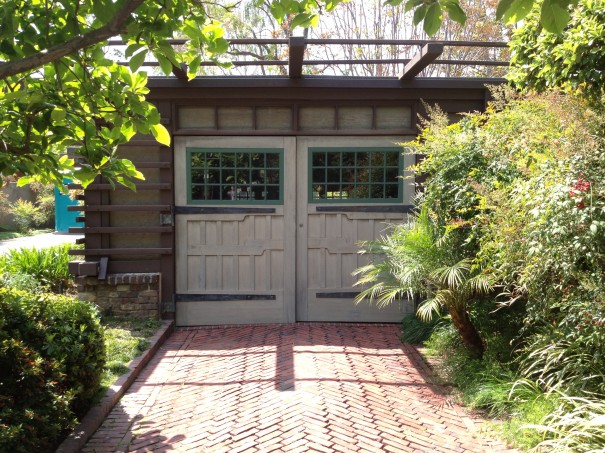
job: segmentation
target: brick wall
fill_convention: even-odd
[[[108,274],[106,280],[99,280],[95,277],[89,277],[81,276],[76,278],[79,299],[92,302],[99,306],[103,314],[126,315],[138,317],[160,318],[160,306],[161,284],[160,273],[128,273],[126,274]]]

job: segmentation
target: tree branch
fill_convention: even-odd
[[[65,43],[53,46],[47,49],[19,60],[0,63],[0,80],[23,72],[30,71],[51,62],[77,51],[101,42],[119,34],[123,31],[124,26],[131,15],[140,5],[144,3],[144,0],[129,0],[125,4],[115,15],[111,20],[101,27],[84,34],[76,37]]]

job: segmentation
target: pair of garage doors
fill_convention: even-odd
[[[358,242],[373,239],[385,233],[389,224],[404,221],[414,190],[411,181],[398,178],[412,162],[412,156],[403,156],[400,137],[178,137],[175,142],[176,236],[176,325],[195,325],[269,323],[289,323],[299,321],[345,322],[398,322],[411,307],[405,300],[380,309],[369,302],[355,303],[354,298],[359,290],[351,273],[367,261],[359,252]]]

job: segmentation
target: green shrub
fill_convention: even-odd
[[[36,206],[39,208],[38,213],[35,218],[36,226],[42,228],[46,227],[50,228],[54,227],[55,215],[55,195],[54,190],[55,188],[53,184],[45,184],[38,183],[34,184],[30,184],[36,195]]]
[[[17,200],[11,211],[15,223],[18,230],[24,232],[30,230],[36,226],[40,217],[40,208],[31,202],[26,200]]]
[[[57,440],[60,434],[75,422],[75,415],[83,415],[99,386],[105,360],[105,353],[102,328],[99,322],[97,308],[87,303],[56,295],[33,295],[29,293],[5,289],[0,290],[0,451],[25,452],[48,450]]]
[[[424,343],[430,337],[433,330],[439,322],[439,318],[434,318],[430,321],[426,322],[420,319],[415,314],[411,314],[404,317],[402,321],[402,328],[401,341],[407,343],[418,344]]]
[[[523,20],[524,24],[514,33],[511,42],[511,68],[508,77],[517,87],[542,91],[559,88],[563,88],[582,95],[597,102],[602,102],[601,98],[605,92],[605,73],[602,69],[605,65],[605,2],[601,0],[580,1],[571,11],[571,19],[561,34],[547,32],[542,27],[538,8]]]
[[[27,274],[5,272],[0,266],[0,287],[5,287],[17,290],[27,291],[32,293],[39,294],[43,293],[45,289],[35,277]]]
[[[571,397],[566,395],[562,395],[558,406],[551,414],[544,418],[543,423],[530,426],[548,438],[537,446],[543,450],[555,453],[580,452],[600,452],[605,451],[605,403],[602,395],[592,395],[588,398]]]
[[[43,249],[30,248],[12,249],[0,257],[0,268],[5,273],[12,275],[28,275],[32,277],[42,286],[47,287],[53,292],[60,293],[64,291],[70,284],[72,277],[68,271],[68,263],[71,259],[68,251],[75,246],[71,244],[64,244]]]

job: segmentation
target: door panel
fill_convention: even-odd
[[[294,167],[295,151],[293,139],[283,138],[176,138],[175,169],[178,175],[191,174],[187,170],[187,149],[197,149],[230,152],[234,149],[278,148],[283,150],[282,180],[291,182],[283,185],[283,204],[262,204],[255,200],[241,202],[239,192],[233,203],[229,200],[194,205],[187,191],[187,178],[177,178],[176,259],[176,301],[177,325],[196,325],[294,322],[295,302],[295,283],[292,277],[295,272],[295,246],[294,187],[296,176]]]
[[[366,301],[356,304],[354,298],[360,289],[353,286],[356,280],[351,274],[357,268],[367,263],[367,258],[359,253],[358,242],[375,239],[387,233],[389,225],[402,222],[406,216],[399,207],[411,204],[412,188],[404,188],[403,204],[399,201],[392,203],[380,203],[362,202],[348,203],[344,200],[315,202],[309,199],[311,193],[309,176],[310,148],[335,149],[369,147],[392,147],[402,139],[366,137],[345,138],[341,137],[319,137],[315,138],[299,138],[297,144],[298,157],[297,242],[297,319],[303,321],[358,322],[399,322],[404,314],[411,311],[412,305],[404,300],[380,309]],[[338,196],[342,196],[343,184],[340,184]],[[411,163],[409,158],[405,166]]]

